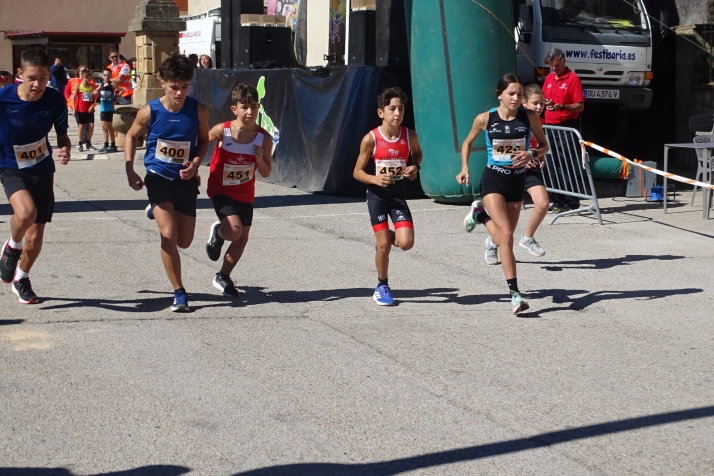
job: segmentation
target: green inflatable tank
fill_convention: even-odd
[[[477,115],[497,105],[496,84],[503,74],[516,71],[516,54],[514,40],[507,29],[486,11],[471,0],[406,0],[405,6],[410,32],[410,58],[413,96],[416,127],[423,152],[423,162],[421,170],[421,184],[426,194],[438,202],[451,203],[469,203],[480,196],[480,179],[487,162],[487,156],[483,134],[474,143],[469,163],[470,181],[469,186],[457,184],[455,177],[461,171],[460,154],[461,144],[467,136]],[[513,18],[511,0],[477,0],[512,30]]]

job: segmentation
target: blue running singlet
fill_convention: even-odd
[[[515,119],[508,121],[501,119],[496,108],[489,109],[489,114],[488,125],[486,131],[486,140],[488,155],[488,164],[493,166],[508,167],[513,166],[512,155],[519,151],[527,151],[531,131],[527,110],[520,106]]]
[[[198,131],[198,102],[195,98],[187,97],[182,109],[176,112],[170,112],[162,105],[159,98],[152,100],[148,103],[151,113],[144,159],[144,164],[148,172],[157,174],[171,180],[179,178],[179,171],[183,169],[183,163],[194,157]]]

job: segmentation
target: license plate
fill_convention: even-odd
[[[592,98],[603,99],[620,99],[620,90],[591,89],[584,89],[584,98],[589,98],[594,99]]]

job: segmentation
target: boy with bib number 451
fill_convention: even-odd
[[[209,141],[219,140],[212,157],[207,185],[207,193],[213,204],[218,220],[211,225],[206,250],[209,259],[216,262],[220,257],[224,240],[232,241],[225,253],[220,271],[216,274],[212,285],[226,296],[237,297],[239,293],[230,277],[232,271],[237,264],[242,255],[247,243],[252,223],[255,191],[255,175],[256,168],[262,177],[268,177],[272,169],[272,150],[273,142],[271,136],[256,123],[259,110],[259,95],[256,88],[247,84],[239,84],[232,90],[232,103],[231,110],[236,116],[235,120],[219,124],[210,129]]]
[[[127,179],[131,188],[138,191],[146,185],[147,193],[161,237],[161,256],[167,274],[174,290],[174,298],[171,310],[175,312],[189,312],[188,298],[182,282],[180,255],[177,248],[188,248],[194,238],[198,190],[196,174],[208,147],[208,109],[194,98],[188,96],[188,90],[193,74],[193,66],[187,58],[174,54],[160,65],[159,72],[164,95],[151,101],[140,109],[132,126],[127,133],[124,151]],[[143,180],[133,169],[136,150],[136,139],[148,130],[144,160],[147,173]]]

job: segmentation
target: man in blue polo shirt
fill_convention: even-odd
[[[41,251],[45,226],[52,218],[54,207],[53,179],[55,170],[52,148],[46,136],[54,126],[57,136],[57,148],[54,153],[61,164],[66,165],[70,158],[71,142],[67,134],[67,105],[61,92],[47,87],[50,77],[50,66],[48,56],[40,50],[32,49],[24,52],[21,58],[22,84],[6,86],[0,90],[0,180],[14,213],[10,221],[11,237],[4,243],[0,257],[0,277],[4,283],[12,283],[12,292],[18,296],[20,303],[33,304],[40,301],[30,285],[29,272]]]

